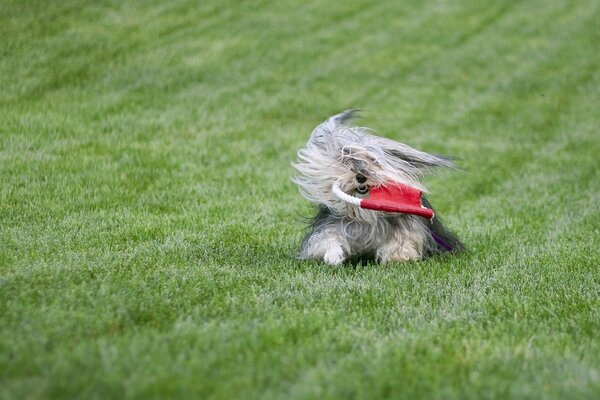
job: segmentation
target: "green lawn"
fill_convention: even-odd
[[[595,0],[453,1],[250,1],[0,1],[0,399],[78,398],[285,399],[357,398],[456,399],[531,398],[600,398],[600,2]],[[404,264],[333,267],[294,259],[311,209],[291,181],[293,159],[314,126],[330,115],[353,106],[367,111],[361,123],[422,150],[456,156],[463,172],[443,172],[427,180],[434,206],[470,249],[467,254]]]

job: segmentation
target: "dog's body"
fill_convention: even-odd
[[[332,185],[337,185],[345,193],[359,197],[368,197],[371,188],[396,182],[424,190],[418,179],[432,167],[453,167],[448,159],[422,152],[400,143],[371,134],[368,129],[350,126],[349,123],[356,113],[351,110],[331,117],[314,130],[306,146],[298,152],[298,162],[293,165],[299,173],[294,180],[299,186],[303,195],[318,206],[318,213],[313,219],[308,233],[302,243],[299,258],[321,260],[332,265],[339,265],[348,259],[359,258],[371,258],[383,263],[398,261],[418,260],[430,255],[460,250],[464,247],[457,238],[445,229],[436,216],[430,220],[416,215],[383,212],[364,209],[340,200],[332,191]],[[423,206],[430,207],[427,200],[423,198]]]

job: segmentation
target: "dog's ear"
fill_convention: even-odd
[[[393,150],[389,154],[394,157],[398,158],[412,165],[417,168],[443,167],[452,168],[456,168],[451,158],[445,156],[420,152],[422,154],[409,153],[401,152]]]
[[[416,169],[428,169],[434,167],[456,168],[450,157],[432,154],[431,154],[417,150],[407,145],[384,138],[380,138],[380,143],[387,156],[395,158],[409,164]]]

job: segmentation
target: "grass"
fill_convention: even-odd
[[[1,0],[0,23],[0,397],[8,399],[69,398],[318,398],[529,399],[599,398],[600,394],[600,174],[600,29],[600,3],[592,0],[456,1],[307,2],[75,1],[54,2]],[[471,249],[467,254],[412,263],[334,268],[293,259],[304,229],[301,217],[312,212],[290,180],[291,162],[317,122],[351,106],[367,110],[364,123],[387,136],[428,151],[457,156],[464,173],[443,173],[428,180],[433,204]]]

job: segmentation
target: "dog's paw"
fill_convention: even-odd
[[[418,260],[422,258],[420,248],[422,248],[422,244],[417,242],[411,242],[407,240],[400,242],[390,242],[385,245],[376,251],[376,260],[382,264],[387,264],[391,262],[405,262]]]
[[[323,261],[328,264],[334,266],[338,266],[342,264],[345,259],[345,255],[343,250],[340,246],[336,246],[331,248],[326,251],[323,257]]]

